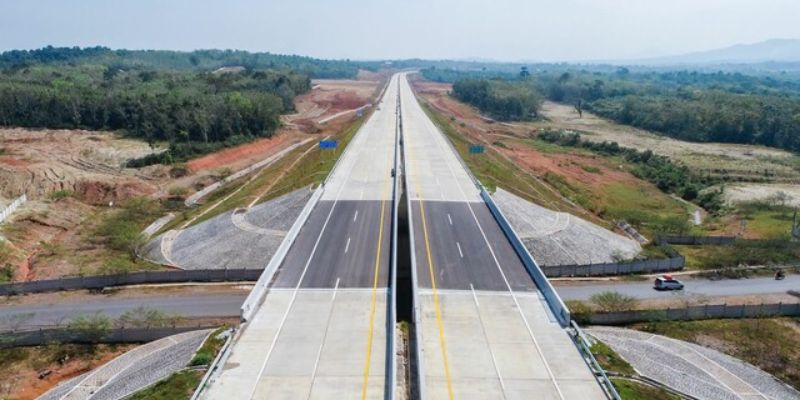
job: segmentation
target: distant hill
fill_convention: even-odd
[[[719,49],[689,53],[680,55],[652,58],[632,61],[633,63],[645,65],[705,64],[739,64],[800,62],[800,39],[772,39],[752,44],[740,44]]]

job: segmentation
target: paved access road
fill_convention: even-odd
[[[79,315],[101,313],[113,318],[117,318],[126,312],[139,307],[159,310],[172,315],[178,315],[184,317],[237,317],[241,306],[247,294],[246,290],[239,293],[224,294],[204,293],[196,293],[177,295],[150,295],[139,297],[118,297],[99,295],[74,299],[67,298],[45,303],[26,305],[8,305],[0,306],[0,329],[17,329],[64,324]]]
[[[407,191],[411,205],[409,216],[412,231],[413,261],[416,268],[416,314],[421,352],[420,373],[420,389],[428,399],[601,399],[606,398],[568,335],[555,320],[530,276],[480,196],[480,192],[445,137],[423,111],[403,74],[400,81],[401,109]]]
[[[587,300],[594,294],[606,291],[615,291],[641,299],[671,298],[681,293],[685,295],[701,295],[711,297],[717,297],[751,295],[785,293],[790,290],[800,291],[800,275],[788,275],[783,281],[777,281],[773,278],[756,278],[732,280],[719,280],[715,281],[702,279],[690,279],[682,280],[686,288],[682,291],[654,291],[652,281],[642,282],[632,282],[600,283],[596,282],[588,283],[571,283],[566,285],[562,283],[554,283],[556,290],[564,300]]]
[[[221,374],[213,380],[209,390],[204,393],[205,399],[310,399],[383,399],[387,389],[387,338],[388,285],[394,180],[392,172],[397,138],[397,76],[393,76],[373,113],[352,139],[323,187],[323,193],[299,233],[277,273],[264,301],[235,342]]]

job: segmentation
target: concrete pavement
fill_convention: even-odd
[[[395,331],[387,332],[388,283],[391,224],[394,154],[396,138],[397,75],[390,80],[384,95],[371,116],[359,130],[345,150],[325,184],[321,198],[312,211],[277,272],[266,298],[253,319],[244,326],[220,375],[214,379],[203,397],[207,399],[333,399],[346,398],[383,399],[387,391],[387,340]]]
[[[604,399],[605,395],[566,332],[555,319],[519,258],[480,197],[480,192],[447,140],[423,111],[403,74],[401,81],[401,108],[407,189],[411,205],[409,217],[412,227],[413,261],[416,268],[417,329],[420,333],[421,365],[420,390],[427,399]]]

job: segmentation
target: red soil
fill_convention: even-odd
[[[205,170],[215,169],[228,166],[243,159],[262,159],[276,152],[287,145],[294,136],[287,134],[279,134],[269,138],[260,139],[253,142],[222,150],[187,162],[187,168],[193,172]]]

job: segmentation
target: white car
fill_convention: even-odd
[[[654,290],[683,290],[684,284],[680,281],[674,278],[670,275],[664,275],[664,276],[656,278],[654,284]]]

